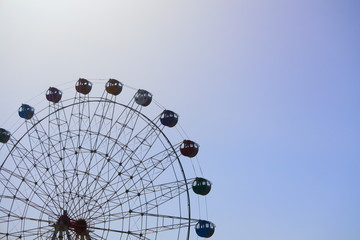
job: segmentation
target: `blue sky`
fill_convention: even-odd
[[[337,1],[295,1],[291,0],[219,1],[110,1],[81,0],[45,1],[0,0],[0,56],[1,110],[0,123],[4,123],[23,102],[37,95],[52,85],[58,85],[83,77],[91,79],[115,78],[133,87],[148,89],[161,104],[180,113],[182,128],[201,145],[199,156],[203,171],[215,185],[208,199],[209,217],[218,227],[212,239],[273,240],[336,240],[340,239],[355,240],[360,239],[360,187],[360,108],[360,2],[355,0]]]

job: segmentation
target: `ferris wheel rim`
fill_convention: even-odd
[[[14,144],[6,157],[2,163],[0,168],[1,170],[6,162],[10,158],[12,154],[21,142],[30,132],[34,128],[39,124],[58,112],[62,111],[68,108],[85,103],[96,103],[105,102],[108,104],[116,104],[121,106],[134,112],[153,126],[157,128],[157,129],[171,147],[173,151],[176,156],[176,160],[181,168],[181,173],[185,182],[187,179],[183,167],[178,154],[175,149],[174,146],[166,135],[160,127],[151,119],[143,113],[132,107],[128,105],[104,98],[100,97],[94,98],[71,103],[64,106],[63,105],[54,111],[47,114],[43,117],[35,121],[35,123],[19,138],[13,140]],[[185,184],[187,190],[186,193],[188,201],[187,207],[188,207],[188,227],[187,239],[189,239],[191,222],[191,215],[190,204],[189,189],[188,184]],[[67,101],[76,100],[76,97],[73,97],[63,101]]]
[[[142,216],[147,216],[144,219],[142,217],[140,221],[141,227],[144,223],[145,229],[135,228],[135,231],[140,231],[140,235],[138,235],[141,239],[149,239],[144,236],[142,232],[144,230],[146,235],[148,232],[155,233],[155,239],[158,239],[158,233],[165,230],[167,227],[160,224],[159,226],[159,217],[167,217],[172,219],[182,219],[188,222],[185,225],[181,221],[172,225],[173,229],[178,228],[179,230],[176,238],[179,239],[181,227],[187,229],[186,239],[189,240],[190,237],[190,227],[194,226],[198,236],[207,238],[213,234],[215,226],[213,223],[205,220],[200,219],[191,219],[190,189],[199,197],[199,195],[207,195],[211,188],[211,182],[203,178],[199,178],[192,161],[191,162],[196,177],[188,179],[181,160],[179,156],[181,155],[189,158],[192,158],[196,156],[199,148],[199,144],[190,140],[185,140],[190,138],[184,138],[177,127],[177,129],[183,139],[183,142],[173,144],[164,132],[165,126],[170,128],[176,125],[178,120],[178,114],[168,110],[157,103],[155,99],[153,99],[156,105],[164,110],[161,114],[152,119],[142,112],[142,108],[149,105],[152,99],[152,94],[144,89],[138,89],[136,94],[132,98],[128,104],[125,104],[117,101],[117,95],[121,92],[123,85],[129,88],[129,86],[123,84],[115,79],[110,79],[117,82],[110,90],[106,84],[106,92],[104,91],[101,97],[91,97],[87,95],[91,90],[93,84],[86,79],[80,78],[75,87],[77,92],[74,97],[61,100],[63,92],[55,87],[50,87],[48,91],[46,91],[46,98],[49,102],[49,105],[40,110],[41,112],[48,110],[49,112],[37,119],[38,113],[34,117],[34,108],[29,105],[24,104],[19,108],[19,116],[25,119],[25,122],[20,125],[15,132],[22,128],[21,126],[26,126],[26,131],[17,139],[11,133],[4,129],[0,129],[6,131],[10,138],[10,145],[4,149],[9,153],[5,154],[6,157],[0,162],[0,181],[4,180],[6,176],[6,172],[4,176],[4,171],[2,171],[5,165],[5,169],[11,172],[10,176],[12,179],[19,180],[23,175],[22,171],[19,176],[15,176],[15,170],[12,170],[7,163],[16,150],[20,155],[25,148],[24,154],[29,151],[32,152],[34,158],[33,147],[26,146],[26,142],[24,146],[21,146],[23,139],[33,133],[34,128],[37,135],[39,135],[38,130],[36,128],[38,125],[41,126],[43,121],[49,132],[41,133],[38,140],[41,142],[35,144],[35,147],[47,147],[49,160],[52,153],[55,160],[51,160],[49,163],[59,164],[57,156],[59,157],[61,153],[65,158],[70,158],[65,161],[71,161],[71,159],[76,159],[76,167],[78,163],[78,157],[74,156],[79,152],[81,165],[86,165],[85,160],[93,158],[92,153],[96,153],[95,164],[93,167],[101,168],[99,174],[109,174],[107,178],[100,178],[100,175],[90,174],[87,170],[74,169],[74,174],[80,174],[80,179],[89,181],[89,178],[85,177],[86,173],[93,178],[97,182],[101,181],[99,185],[97,183],[95,184],[95,191],[99,190],[100,188],[97,187],[106,187],[107,185],[103,185],[107,179],[113,181],[108,177],[111,175],[105,168],[106,165],[112,166],[110,164],[102,164],[98,162],[101,160],[101,156],[110,154],[115,157],[118,153],[117,151],[124,151],[125,153],[121,156],[121,159],[125,159],[126,162],[133,161],[129,154],[132,151],[137,151],[136,147],[137,142],[133,140],[137,137],[140,144],[141,139],[148,140],[146,131],[149,131],[149,136],[156,139],[161,136],[161,140],[157,144],[162,148],[164,153],[156,151],[153,152],[148,157],[147,154],[152,146],[157,140],[153,142],[149,141],[140,154],[135,156],[135,161],[123,170],[131,172],[132,176],[127,173],[124,175],[125,177],[118,178],[120,179],[115,182],[124,190],[123,197],[116,196],[118,200],[131,197],[131,195],[127,195],[128,189],[125,187],[125,183],[121,186],[121,181],[130,182],[131,186],[140,187],[140,189],[152,188],[156,192],[160,189],[162,191],[162,185],[171,189],[171,182],[164,182],[164,179],[160,178],[160,182],[156,181],[155,185],[153,180],[156,180],[164,171],[167,171],[168,168],[172,168],[173,177],[175,177],[174,186],[180,189],[184,188],[185,190],[180,190],[177,196],[170,198],[170,199],[177,198],[179,202],[180,216],[177,217],[178,214],[171,214],[171,215],[162,214],[163,210],[159,211],[158,207],[168,201],[159,200],[159,205],[157,205],[158,197],[156,195],[149,197],[150,200],[157,204],[149,209],[146,207],[143,209],[144,203],[148,204],[145,193],[142,198],[140,198],[132,203],[141,208],[135,211],[130,207],[130,200],[127,201],[128,207],[125,207],[125,211],[120,203],[121,211],[116,215],[110,214],[110,211],[107,210],[116,209],[109,205],[109,201],[112,201],[112,198],[109,199],[106,195],[103,196],[107,199],[108,206],[105,212],[99,208],[95,214],[100,214],[100,216],[104,216],[106,214],[112,219],[112,215],[118,219],[130,218],[132,214],[137,214]],[[110,132],[101,131],[103,122],[100,123],[95,121],[100,126],[97,132],[96,128],[90,127],[91,123],[95,118],[89,115],[86,121],[90,124],[86,130],[86,124],[81,124],[81,115],[85,108],[80,107],[82,105],[98,103],[95,112],[93,114],[101,115],[101,111],[97,112],[97,108],[100,106],[100,102],[109,105],[121,106],[125,110],[130,111],[125,114],[124,126],[130,123],[126,119],[130,112],[137,116],[132,119],[135,123],[140,119],[145,123],[144,129],[140,130],[131,130],[129,139],[127,136],[123,139],[119,139],[119,136],[110,135]],[[68,239],[70,239],[70,235],[77,239],[78,233],[81,235],[81,238],[90,238],[90,228],[101,230],[100,235],[94,233],[94,237],[103,239],[103,237],[107,238],[110,225],[102,227],[97,224],[110,222],[104,217],[103,220],[99,219],[94,226],[87,226],[90,222],[81,219],[75,220],[69,219],[67,214],[67,207],[64,205],[62,209],[63,213],[60,213],[57,211],[59,215],[54,214],[54,216],[60,216],[56,222],[51,225],[54,229],[52,240],[55,240],[57,235],[61,238],[66,235]],[[30,181],[36,181],[38,176],[29,178],[29,183],[13,183],[5,182],[5,188],[2,194],[0,194],[0,203],[4,197],[4,199],[13,197],[10,211],[12,211],[16,199],[17,202],[23,195],[17,196],[21,186],[26,184],[34,183]],[[151,160],[153,157],[155,161],[159,161],[156,158],[158,154],[166,154],[167,151],[169,155],[167,156],[174,159],[167,160],[168,161],[163,168],[157,172],[155,170],[146,170],[148,162],[139,168],[138,168],[144,159],[145,162]],[[78,132],[80,140],[80,135],[86,133],[85,137],[82,138],[85,141],[86,136],[91,135],[88,138],[91,143],[91,136],[96,136],[95,144],[93,146],[92,143],[83,145],[83,142],[71,143],[70,139],[75,136],[72,132],[76,132],[76,130],[70,127],[70,122],[79,120],[79,131]],[[69,134],[62,134],[60,129],[62,129],[59,122],[57,124],[59,132],[56,131],[56,127],[50,128],[50,124],[56,125],[56,119],[61,121],[61,113],[71,108],[71,115],[68,116],[69,120],[66,119],[65,113],[65,121]],[[39,208],[39,215],[40,220],[36,220],[38,222],[38,228],[44,227],[41,225],[41,222],[44,222],[42,216],[50,216],[45,210],[53,205],[44,202],[42,206],[35,206]],[[100,137],[100,141],[105,141],[112,146],[118,146],[113,154],[114,147],[109,148],[107,150],[105,148],[100,149],[101,145],[96,143]],[[124,178],[129,177],[133,179],[133,174],[145,177],[147,182],[144,184],[142,177],[137,182],[135,180],[129,181]],[[5,190],[7,186],[11,187],[16,190],[15,185],[19,186],[14,195],[12,196],[9,190],[10,195],[5,194]],[[155,227],[151,228],[151,225],[147,227],[148,217],[156,217],[156,224]],[[128,237],[136,232],[130,231],[130,220],[128,222],[129,231],[114,230],[111,231],[119,233],[128,234]],[[27,209],[34,208],[35,205],[26,205],[23,210],[25,214],[20,217],[20,215],[15,217],[24,218],[27,217]],[[183,208],[187,210],[187,214],[181,210],[182,207],[180,195],[186,193],[183,196],[185,201],[188,204]],[[0,143],[6,143],[8,140],[3,132],[0,133]],[[37,169],[35,165],[38,162],[35,161],[34,167],[28,168],[25,167],[25,178],[29,172],[31,174],[32,169]],[[21,163],[28,160],[30,163],[33,159],[19,157],[19,159],[12,159]],[[57,183],[69,184],[72,181],[56,180],[53,184],[57,188]],[[63,150],[57,148],[63,146],[61,143],[57,143],[57,140],[66,139]],[[53,177],[59,177],[59,167],[58,170],[52,170]],[[45,136],[49,138],[49,142],[47,143],[42,142],[42,137]],[[37,196],[34,192],[31,192],[31,195],[26,195],[32,200],[34,195],[36,199]],[[51,186],[48,194],[57,193],[57,189],[51,189]],[[42,239],[46,233],[39,231],[38,232],[41,235],[37,238]],[[1,212],[6,213],[0,208],[0,229],[2,222]],[[66,177],[65,171],[69,171],[68,166],[72,167],[68,164],[63,170]],[[75,191],[88,191],[86,186],[85,190],[78,184],[81,188]],[[73,111],[77,104],[79,106],[79,112]],[[137,191],[140,193],[142,190],[132,189],[132,194]],[[118,186],[109,190],[115,192],[118,189]],[[113,120],[110,120],[110,126],[113,126]],[[124,220],[120,229],[124,229]],[[80,115],[76,117],[73,117],[73,113]],[[175,171],[174,164],[176,162],[177,169]],[[74,232],[70,233],[68,229],[70,228]],[[47,176],[49,180],[51,177],[45,175],[45,181]],[[180,125],[181,130],[187,135]],[[114,123],[118,123],[119,117]],[[3,146],[0,146],[0,151],[3,149]],[[46,161],[46,157],[40,157]],[[181,173],[178,179],[177,173]],[[41,178],[38,178],[41,186]],[[129,214],[125,214],[128,208]],[[22,221],[20,223],[22,225],[26,224]],[[108,162],[112,161],[110,156]],[[172,114],[165,114],[168,111]],[[127,145],[132,144],[132,148]],[[30,232],[35,230],[25,230]],[[200,167],[201,176],[203,175]],[[142,132],[145,129],[145,135]],[[68,196],[71,197],[71,191]],[[10,213],[8,218],[10,222]],[[125,139],[124,143],[120,142]],[[121,89],[113,89],[121,87]],[[206,214],[207,214],[207,206],[206,206]],[[79,82],[81,80],[82,82],[80,85]],[[134,133],[134,138],[131,137]],[[75,223],[70,223],[71,220]],[[135,127],[136,125],[129,125]],[[47,192],[49,189],[45,188]],[[29,112],[23,112],[23,111],[29,111]],[[40,169],[45,166],[41,166]],[[37,182],[34,182],[36,186]],[[66,204],[66,206],[72,205]],[[50,224],[50,218],[49,218],[49,224]],[[105,127],[106,130],[108,126]],[[150,174],[155,174],[152,176]],[[44,190],[40,188],[37,189]]]

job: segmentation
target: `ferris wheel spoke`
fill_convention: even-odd
[[[31,152],[30,152],[24,147],[17,147],[16,150],[21,160],[18,164],[23,166],[16,169],[24,169],[24,173],[21,172],[17,173],[8,171],[8,175],[16,177],[20,182],[21,180],[21,185],[17,186],[17,189],[20,190],[20,186],[24,184],[30,188],[36,189],[36,191],[32,191],[45,203],[47,201],[42,198],[42,196],[50,196],[51,192],[51,184],[40,184],[46,181],[51,181],[52,177],[48,175],[49,168],[43,165],[42,159],[35,159]],[[16,160],[15,156],[13,159]]]
[[[8,199],[14,201],[18,201],[29,206],[31,206],[35,209],[38,209],[38,211],[43,211],[44,207],[42,207],[34,202],[33,199],[36,199],[37,202],[42,202],[45,206],[49,206],[52,204],[50,203],[55,203],[52,198],[49,198],[50,194],[46,192],[40,190],[42,190],[43,189],[35,187],[38,185],[34,184],[29,184],[29,181],[24,181],[24,178],[14,173],[11,173],[11,176],[15,178],[20,182],[23,184],[23,185],[14,186],[14,179],[11,181],[9,181],[6,187],[7,190],[10,195],[6,195],[5,193],[2,194],[0,200],[1,198],[6,199]],[[28,191],[22,191],[24,185],[32,189],[36,190],[29,193],[26,192]],[[3,168],[2,171],[7,171],[7,170]]]
[[[143,235],[145,234],[135,232],[133,231],[125,231],[114,229],[108,229],[96,227],[89,227],[89,229],[96,230],[107,231],[115,233],[119,233],[128,235],[134,237],[136,237],[136,239],[151,240],[145,236]]]
[[[16,167],[14,171],[12,172],[17,172],[20,176],[25,177],[27,174],[30,175],[28,170],[39,162],[36,157],[33,156],[31,152],[28,151],[26,147],[25,147],[20,144],[16,144],[13,146],[12,153],[12,160],[13,160],[11,164],[14,164]]]
[[[32,134],[28,134],[29,141],[28,141],[30,149],[31,150],[27,150],[24,146],[23,148],[26,149],[24,156],[27,156],[27,160],[32,160],[34,168],[35,169],[38,176],[43,176],[44,174],[45,171],[46,173],[49,169],[48,165],[46,165],[46,161],[41,161],[44,159],[43,158],[36,149],[37,145],[34,145],[34,143],[32,139],[33,138]],[[49,188],[48,190],[47,185],[44,185],[45,189],[44,189],[48,194],[49,192]],[[36,133],[37,137],[35,137],[37,141],[39,140],[38,135],[39,137],[39,133],[37,131]],[[36,131],[36,125],[34,125],[34,123],[32,123],[33,125],[31,126],[35,126],[35,131]],[[28,128],[27,132],[30,132],[30,129]]]
[[[152,156],[151,156],[146,159],[141,160],[139,164],[136,165],[132,168],[134,168],[133,172],[136,173],[144,184],[144,188],[146,188],[151,184],[167,169],[177,160],[177,155],[173,152],[171,147],[169,147],[169,148]]]
[[[41,222],[49,224],[49,225],[52,224],[51,221],[38,218],[35,218],[27,216],[21,216],[14,214],[16,213],[11,212],[8,210],[1,207],[0,210],[2,213],[6,214],[6,217],[4,216],[3,218],[7,218],[12,219],[9,221],[16,221],[20,220],[23,221],[25,220],[37,222]]]
[[[136,141],[133,140],[136,140],[139,136],[145,130],[147,126],[146,125],[143,129],[137,130],[138,132],[134,136],[135,131],[135,127],[140,117],[139,110],[135,109],[132,107],[128,108],[124,108],[126,109],[123,111],[127,111],[126,118],[124,122],[123,121],[119,121],[120,118],[116,120],[114,126],[120,125],[120,129],[116,137],[115,136],[116,142],[118,142],[124,146],[128,149],[128,148],[132,149],[133,153],[137,147],[130,148],[131,143]],[[118,152],[113,153],[114,149],[115,149],[116,145],[112,145],[110,149],[109,148],[109,152],[114,158]],[[122,162],[125,155],[121,155],[121,161]],[[124,131],[127,130],[127,132]]]
[[[63,194],[63,208],[67,209],[71,208],[71,203],[74,196],[78,193],[76,185],[81,181],[77,171],[74,170],[79,168],[79,161],[81,161],[81,143],[82,139],[81,132],[81,126],[83,121],[84,121],[83,125],[90,125],[90,123],[86,124],[86,122],[90,122],[89,117],[90,106],[86,111],[87,101],[80,97],[75,99],[70,111],[71,111],[69,118],[67,116],[64,112],[64,118],[67,123],[66,128],[66,132],[63,145],[61,151],[63,155],[62,167],[63,171],[63,177],[62,175],[63,182],[62,186],[64,191],[68,193],[67,195]],[[81,107],[83,105],[76,101],[79,101],[85,104]],[[61,110],[65,111],[65,108]],[[72,171],[69,169],[74,169]]]
[[[140,214],[144,216],[152,217],[156,218],[167,219],[183,221],[187,221],[193,224],[197,223],[200,219],[196,219],[192,218],[175,216],[163,214],[147,213],[140,213],[135,211],[132,213],[136,214]]]
[[[153,186],[150,188],[134,190],[127,193],[123,193],[115,199],[107,199],[113,201],[117,200],[123,204],[129,203],[129,204],[138,202],[140,197],[146,200],[144,204],[147,208],[143,210],[143,204],[135,204],[136,206],[126,210],[126,212],[117,213],[116,215],[121,218],[130,218],[133,212],[145,211],[138,214],[145,215],[150,215],[149,213],[151,210],[159,208],[159,207],[182,194],[186,193],[187,189],[186,186],[187,182],[184,181],[180,182],[174,182]],[[119,206],[115,205],[110,209],[104,214],[110,214],[111,216],[115,216],[110,213],[118,211],[117,207]],[[96,220],[96,215],[92,217]],[[161,194],[155,194],[159,192]],[[119,218],[113,218],[116,220]]]
[[[134,138],[130,141],[134,141],[134,144],[131,142],[128,143],[124,146],[135,145],[135,147],[127,154],[123,154],[127,152],[120,149],[115,153],[115,157],[120,151],[122,154],[122,158],[119,162],[121,163],[114,167],[118,170],[113,172],[112,178],[116,178],[120,171],[128,175],[132,180],[132,176],[137,175],[142,176],[139,174],[139,170],[146,170],[146,168],[141,168],[147,160],[145,157],[158,139],[161,132],[157,131],[152,126],[151,131],[145,131],[150,126],[145,126],[136,136],[135,134]],[[172,149],[170,148],[155,154],[158,155],[163,154],[163,153],[172,151]],[[147,132],[144,137],[140,137],[142,132]],[[142,156],[138,156],[137,152],[140,151]],[[155,135],[151,137],[151,135]],[[153,158],[148,158],[151,159]]]
[[[120,147],[122,148],[118,151],[124,150],[122,151],[126,153],[128,151],[126,151],[125,147]],[[100,171],[107,165],[103,165],[99,168],[100,170]],[[105,160],[107,154],[103,153],[105,154],[102,154],[104,159]],[[129,153],[127,153],[129,158],[131,153],[130,150]],[[92,168],[96,166],[94,165],[91,166]],[[106,162],[107,161],[102,161],[102,162]],[[89,151],[91,151],[90,149]],[[108,160],[110,160],[109,158]],[[88,170],[90,170],[89,168]]]
[[[82,176],[82,180],[79,180],[76,185],[71,186],[72,192],[72,194],[76,197],[77,201],[77,203],[72,205],[73,206],[69,206],[69,211],[71,208],[72,212],[77,212],[77,214],[85,214],[87,210],[88,212],[91,207],[90,201],[95,201],[100,204],[101,202],[102,204],[101,199],[96,198],[92,197],[91,193],[94,191],[98,191],[98,190],[94,188],[93,182],[98,182],[99,190],[105,191],[104,190],[104,188],[108,186],[109,184],[106,180],[101,178],[99,174],[94,174],[87,170],[85,171],[79,171],[75,174],[77,174]],[[81,205],[88,206],[88,207],[83,208],[80,207]],[[82,212],[77,211],[80,209],[82,209]],[[73,198],[72,201],[74,200]]]
[[[113,136],[117,137],[116,138],[116,142],[120,138],[118,137],[123,135],[125,130],[133,130],[133,127],[127,125],[131,120],[134,116],[134,114],[130,112],[132,114],[129,114],[128,108],[124,108],[118,116],[119,117],[115,117],[116,109],[116,103],[113,101],[107,105],[109,110],[111,105],[111,111],[107,111],[104,115],[106,116],[108,120],[110,120],[108,124],[110,126],[108,129],[107,134],[108,138],[103,138],[99,145],[105,143],[106,141],[106,152],[109,152],[113,145],[110,139],[111,134],[112,136],[113,129],[118,129],[118,134]],[[124,122],[123,123],[118,120],[125,118]],[[111,116],[108,116],[107,112],[110,112]],[[131,100],[129,104],[133,101],[132,100]],[[134,101],[132,105],[133,108]]]
[[[156,219],[155,223],[156,222],[162,222],[157,226],[148,226],[144,228],[134,228],[130,230],[130,232],[137,233],[143,233],[150,234],[155,233],[161,231],[167,231],[176,230],[180,228],[187,228],[190,226],[194,226],[200,219],[188,219],[190,218],[176,216],[159,214],[145,213],[137,212],[135,211],[125,216],[117,214],[111,214],[112,218],[118,220],[124,220],[129,218],[148,217]],[[123,233],[129,233],[129,231],[123,231],[113,229],[111,231]],[[94,226],[90,229],[101,229]],[[100,222],[96,224],[100,224]]]
[[[55,125],[60,126],[60,123],[52,123],[49,119],[48,127],[44,126],[42,120],[38,120],[28,132],[29,140],[30,147],[32,156],[37,157],[36,171],[37,170],[40,176],[47,177],[47,181],[53,182],[52,186],[54,186],[60,192],[59,188],[57,187],[62,185],[55,181],[57,178],[50,177],[56,175],[55,171],[61,171],[58,164],[55,164],[54,159],[62,159],[61,153],[56,149],[56,143],[61,144],[63,141],[56,140],[55,137],[50,135],[50,125]],[[49,184],[40,185],[45,188],[50,196],[51,191],[47,187]],[[66,121],[62,120],[62,125],[64,125]],[[57,202],[60,202],[60,198],[59,198]],[[61,136],[58,137],[62,140]],[[60,110],[58,109],[56,113]],[[41,165],[41,170],[39,169]],[[48,128],[48,130],[45,129]],[[61,133],[58,134],[61,135]]]
[[[60,152],[61,153],[60,149],[56,148],[56,146],[60,145],[61,147],[62,143],[62,135],[67,129],[68,125],[67,121],[65,117],[66,115],[63,111],[64,107],[60,101],[60,103],[54,104],[50,104],[48,119],[47,123],[46,121],[47,126],[45,126],[45,134],[47,137],[47,141],[43,141],[44,144],[47,144],[45,150],[47,150],[47,154],[54,155],[58,158],[62,157],[61,156]],[[53,113],[50,113],[51,107],[53,108]]]
[[[115,156],[117,155],[112,153],[115,147],[119,144],[123,146],[121,149],[124,150],[124,149],[128,149],[128,145],[127,144],[131,138],[133,134],[134,130],[134,126],[138,120],[139,119],[139,115],[129,109],[125,108],[121,114],[119,116],[117,120],[112,123],[110,128],[108,134],[109,137],[105,137],[101,143],[102,145],[106,139],[107,140],[107,144],[106,148],[107,154],[112,156],[113,157],[117,157]],[[114,131],[115,128],[117,133],[114,137],[115,142],[114,140],[111,145],[110,143],[110,137]],[[121,121],[120,123],[119,119],[123,119],[121,118],[125,118],[122,123]],[[100,145],[96,147],[97,149]],[[121,156],[124,157],[124,155]]]
[[[4,195],[3,194],[2,199],[6,199],[16,201],[20,203],[22,203],[27,207],[31,207],[34,211],[35,209],[38,213],[42,213],[49,217],[55,215],[55,213],[50,210],[54,208],[55,207],[50,205],[52,204],[39,205],[39,204],[29,200],[30,199],[24,198],[20,198],[16,196],[10,196]],[[16,213],[11,211],[13,210],[12,209],[0,207],[0,212],[4,213],[3,217],[9,217]],[[23,214],[27,212],[23,212],[22,214]]]
[[[89,181],[89,174],[85,175],[81,175],[83,176],[83,179],[79,180],[81,179],[78,180],[78,186],[82,185],[80,183],[86,180],[87,184],[85,185],[90,187],[83,188],[78,190],[81,192],[88,191],[85,189],[90,189],[92,188],[88,185],[92,185],[95,182],[95,185],[97,182],[95,181],[90,182],[92,183],[87,182]],[[86,172],[89,173],[91,168],[95,167],[96,166],[92,166],[89,164],[88,163]],[[100,174],[101,174],[102,170],[105,166],[104,164],[103,166],[99,166],[101,167],[97,169]],[[91,157],[89,161],[86,162],[92,162],[92,156],[94,155],[91,155]],[[93,134],[98,137],[96,139],[99,137],[99,134]],[[90,150],[95,152],[97,150]],[[96,114],[93,115],[96,116]],[[94,141],[97,142],[97,141],[98,140]],[[97,162],[99,161],[94,161]],[[85,159],[84,157],[83,159]],[[76,168],[78,168],[77,166]]]
[[[134,155],[136,155],[139,151],[142,155],[142,157],[144,157],[154,144],[161,134],[161,131],[156,127],[154,127],[153,122],[148,122],[147,124],[137,131],[138,132],[126,141],[123,142],[123,145],[131,149],[132,150],[132,154],[130,155],[125,159],[122,158],[121,162],[124,162]],[[115,152],[115,156],[119,152]]]
[[[141,183],[143,190],[147,190],[152,189],[151,185],[152,185],[155,178],[151,178],[151,176],[146,168],[144,168],[136,174],[139,175],[137,180],[127,188],[124,189],[125,184],[133,177],[133,175],[127,176],[126,179],[123,179],[118,183],[115,191],[109,195],[107,193],[107,201],[118,201],[124,204],[124,198],[128,197],[128,201],[136,199],[144,193],[131,189],[137,184]],[[153,167],[158,168],[157,171],[158,175],[166,169],[156,166],[163,161],[159,161],[157,164],[153,162]],[[154,207],[155,206],[159,205],[155,202],[162,196],[160,196],[150,201],[146,201],[149,203],[153,203]],[[175,182],[173,189],[177,189],[175,188],[181,189],[180,182]],[[101,198],[102,192],[100,188],[98,192],[101,195],[92,195],[97,198]],[[160,186],[164,187],[166,184],[157,186],[153,189],[161,189]],[[135,197],[127,196],[131,192],[135,193]],[[172,199],[165,197],[168,195],[164,195],[162,199]],[[171,190],[167,193],[175,195]],[[158,190],[151,190],[152,194]],[[164,159],[169,159],[169,156],[165,156]],[[149,175],[148,179],[145,175]],[[169,189],[169,186],[166,187]],[[186,192],[186,187],[185,190]]]
[[[151,234],[160,232],[165,231],[170,231],[177,230],[180,228],[188,228],[189,226],[193,226],[200,220],[196,219],[191,219],[182,217],[167,215],[145,213],[144,216],[155,218],[156,220],[161,222],[162,223],[158,225],[160,226],[149,227],[145,229],[147,234]],[[142,229],[137,229],[139,230],[135,230],[135,232],[142,231],[144,230]]]
[[[87,129],[87,131],[92,131],[91,129],[97,128],[97,132],[102,132],[103,126],[104,126],[108,125],[104,122],[109,121],[111,125],[112,120],[113,122],[114,112],[114,103],[110,101],[106,101],[104,102],[98,101],[98,103],[96,106],[94,113],[91,118],[90,123]],[[94,139],[94,143],[90,143],[90,146],[96,146],[96,145],[99,140],[99,136],[95,135],[97,137]],[[109,116],[108,115],[109,111],[113,115]],[[95,125],[95,127],[91,126]],[[110,110],[113,109],[113,111]],[[100,112],[97,111],[101,110],[100,111]],[[100,140],[101,142],[101,137]]]
[[[81,147],[83,146],[85,141],[89,141],[90,142],[86,144],[92,145],[92,138],[89,138],[87,134],[86,135],[86,131],[91,131],[92,124],[90,123],[92,122],[90,105],[88,96],[82,96],[84,97],[79,97],[80,101],[79,100],[79,104],[77,104],[77,109],[79,110],[73,112],[72,115],[74,116],[78,115],[77,120],[78,122],[76,126],[79,129],[73,129],[78,132],[77,133],[78,137],[77,138],[77,147]],[[84,129],[88,129],[85,131],[84,133]]]
[[[86,185],[86,188],[90,190],[90,189],[93,191],[88,191],[86,192],[90,192],[90,198],[97,199],[101,199],[102,197],[101,196],[103,192],[104,194],[104,188],[112,188],[112,184],[114,183],[114,178],[113,180],[110,176],[113,175],[113,169],[109,169],[109,165],[108,163],[106,164],[100,164],[97,169],[97,174],[92,176],[93,180],[90,184]],[[105,179],[100,178],[100,176],[109,176]],[[115,188],[114,190],[114,194],[117,194]],[[105,160],[105,158],[103,162],[107,162]],[[116,173],[119,177],[120,177],[118,173]],[[91,171],[87,172],[90,173],[90,172]],[[107,169],[109,170],[104,170]]]
[[[130,192],[133,193],[133,197],[138,196],[143,196],[147,199],[146,204],[154,207],[159,206],[168,201],[178,196],[187,191],[186,185],[188,184],[187,181],[182,180],[184,181],[179,181],[167,183],[165,183],[157,185],[147,186],[146,188],[138,189]],[[129,199],[131,199],[131,196],[129,196]],[[147,208],[149,210],[153,208]],[[135,210],[136,208],[132,209]]]
[[[60,160],[57,164],[62,173],[58,179],[62,179],[61,185],[62,189],[60,192],[60,196],[59,201],[62,202],[63,209],[71,208],[71,205],[74,194],[78,196],[78,192],[74,186],[83,180],[80,177],[76,171],[70,169],[79,169],[79,164],[85,160],[81,156],[81,146],[80,142],[82,141],[81,131],[82,125],[90,125],[90,123],[86,124],[89,120],[89,113],[86,112],[87,105],[85,100],[81,100],[84,105],[76,103],[76,99],[71,106],[71,112],[69,117],[65,112],[65,108],[60,108],[59,113],[56,117],[55,121],[59,122],[59,115],[62,114],[63,121],[62,124],[58,124],[58,138],[63,139],[59,145],[58,150],[61,154]],[[70,192],[69,194],[63,194]],[[64,135],[63,138],[60,136]]]
[[[108,107],[112,106],[113,107],[112,111],[103,112],[100,114],[95,113],[94,116],[98,116],[100,118],[98,132],[104,132],[106,136],[111,136],[118,140],[121,138],[125,139],[131,137],[135,125],[140,115],[136,114],[137,108],[133,108],[134,103],[132,100],[132,107],[125,107],[119,114],[117,118],[115,118],[115,106],[116,102],[110,101],[105,101]],[[93,146],[94,149],[98,149],[102,145],[106,144],[107,138],[97,138],[96,145]],[[111,146],[107,143],[107,149]],[[111,116],[108,116],[108,112],[110,112]],[[107,108],[102,108],[105,109]]]
[[[52,231],[51,227],[49,226],[42,226],[40,227],[39,227],[24,229],[19,230],[17,229],[13,231],[3,232],[5,230],[1,229],[0,230],[0,239],[2,239],[1,235],[2,236],[6,237],[6,239],[16,239],[20,239],[30,237],[35,240],[36,239],[42,239],[45,235],[49,235]],[[28,220],[33,221],[30,219],[25,219]]]
[[[133,173],[137,173],[141,177],[143,172],[147,173],[148,169],[152,167],[159,168],[161,168],[157,165],[162,162],[163,162],[163,160],[169,157],[174,154],[171,151],[171,147],[167,148],[166,148],[162,151],[146,159],[140,159],[130,155],[126,158],[132,159],[137,162],[136,164],[132,164],[132,165],[128,164],[128,166],[124,166],[121,162],[118,166],[114,165],[114,167],[117,167],[117,173],[122,172],[122,175],[123,174],[131,179],[131,177]],[[146,166],[147,163],[149,163],[149,166]],[[116,173],[115,175],[112,177],[116,177]],[[156,165],[153,164],[156,162]],[[156,161],[157,158],[157,163]]]

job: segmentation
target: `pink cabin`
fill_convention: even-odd
[[[50,87],[47,91],[46,93],[46,97],[48,101],[55,103],[57,103],[61,100],[62,96],[62,91],[54,87]]]

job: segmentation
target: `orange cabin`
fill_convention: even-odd
[[[115,95],[119,95],[121,93],[123,86],[123,84],[117,80],[115,79],[109,79],[109,80],[106,84],[105,88],[108,93],[117,96]]]
[[[92,83],[86,79],[82,78],[79,78],[79,79],[76,84],[75,87],[76,91],[85,95],[86,95],[91,92],[92,87]]]

